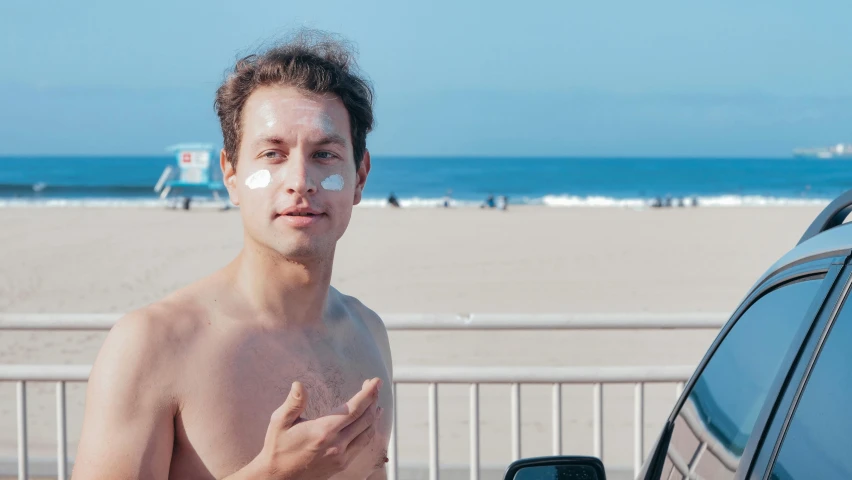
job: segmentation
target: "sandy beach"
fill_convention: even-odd
[[[820,209],[813,207],[706,208],[655,210],[519,207],[506,212],[471,209],[402,209],[357,208],[337,251],[333,285],[345,293],[354,295],[379,313],[440,313],[731,312],[760,274],[795,243]],[[124,208],[0,208],[0,312],[110,313],[127,311],[151,302],[229,262],[242,245],[239,211],[176,211]],[[392,332],[390,336],[395,365],[511,365],[534,366],[631,365],[695,365],[715,336],[715,331],[617,331],[583,332]],[[0,363],[90,364],[103,340],[104,333],[1,332]],[[510,460],[509,386],[498,385],[481,388],[481,464],[503,466]],[[424,464],[428,457],[426,386],[402,384],[399,388],[399,458],[402,465]],[[630,467],[632,460],[632,385],[606,387],[604,459],[609,467]],[[464,466],[468,460],[467,386],[440,386],[441,464]],[[563,387],[563,452],[591,454],[591,386]],[[523,456],[550,454],[550,386],[523,387]],[[32,457],[51,457],[55,450],[54,385],[31,385],[29,392],[29,441]],[[675,398],[674,387],[650,385],[646,392],[645,443],[649,449]],[[0,458],[15,456],[14,384],[0,384]],[[84,385],[68,386],[68,430],[70,454],[74,455],[84,399]]]

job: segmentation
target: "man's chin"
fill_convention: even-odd
[[[330,253],[329,249],[314,243],[292,243],[285,245],[277,245],[272,247],[280,256],[286,259],[302,263],[315,262],[329,258]]]
[[[336,241],[328,235],[309,234],[302,231],[290,232],[262,232],[259,236],[248,235],[247,241],[256,245],[262,249],[267,251],[270,257],[277,257],[301,263],[314,263],[320,261],[327,261],[333,258]]]

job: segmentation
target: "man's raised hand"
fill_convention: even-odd
[[[329,415],[312,420],[305,420],[302,416],[308,401],[307,393],[301,383],[295,381],[285,402],[272,414],[261,453],[253,462],[254,471],[259,470],[266,479],[296,480],[304,478],[325,479],[344,470],[369,444],[375,434],[377,421],[382,409],[377,406],[381,380],[374,378],[365,381],[360,391],[344,404],[334,409]]]

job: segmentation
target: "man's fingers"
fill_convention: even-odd
[[[375,422],[354,438],[352,442],[350,442],[346,449],[347,454],[353,457],[355,456],[370,444],[375,435],[376,429]]]
[[[374,378],[365,383],[363,388],[357,393],[347,402],[333,410],[331,416],[333,428],[338,431],[342,430],[360,418],[364,413],[378,398],[378,393],[382,383],[380,379]]]
[[[349,445],[359,435],[369,428],[375,425],[377,419],[378,419],[382,409],[371,404],[369,408],[355,421],[340,431],[339,437],[342,445]]]
[[[289,393],[283,404],[273,413],[273,419],[278,422],[279,426],[283,428],[289,427],[298,421],[305,409],[307,404],[307,393],[300,382],[293,382]]]

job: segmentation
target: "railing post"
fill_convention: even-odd
[[[676,385],[676,400],[678,400],[681,396],[683,392],[685,385],[683,382],[678,382]]]
[[[393,418],[390,438],[388,451],[389,461],[388,476],[390,480],[398,480],[398,455],[397,432],[398,425],[397,418],[398,417],[397,412],[398,407],[397,396],[397,382],[392,382],[392,392]]]
[[[513,383],[511,387],[511,410],[512,432],[512,461],[517,460],[521,458],[521,410],[520,387],[520,383]]]
[[[56,385],[57,433],[57,476],[58,480],[66,480],[67,458],[67,445],[66,422],[66,405],[65,382],[60,380]]]
[[[636,477],[641,469],[644,459],[644,384],[640,382],[635,384],[634,403],[634,477]]]
[[[18,443],[18,480],[28,480],[28,461],[27,438],[27,419],[26,396],[26,381],[17,381],[17,421]]]
[[[435,382],[429,384],[428,399],[429,397],[429,445],[430,457],[429,476],[430,480],[439,480],[439,472],[438,427],[438,395],[437,397],[438,386]]]
[[[602,460],[603,454],[603,392],[601,383],[595,383],[593,387],[593,426],[594,456]]]
[[[480,471],[479,460],[479,454],[480,450],[479,445],[479,385],[475,383],[470,385],[470,480],[478,480]]]
[[[695,475],[697,466],[698,466],[703,455],[707,451],[708,447],[707,443],[702,441],[699,445],[689,464],[689,469],[687,473],[688,478],[693,478]]]
[[[561,395],[561,383],[554,383],[552,387],[552,455],[562,455],[562,427],[561,408],[562,404]]]

